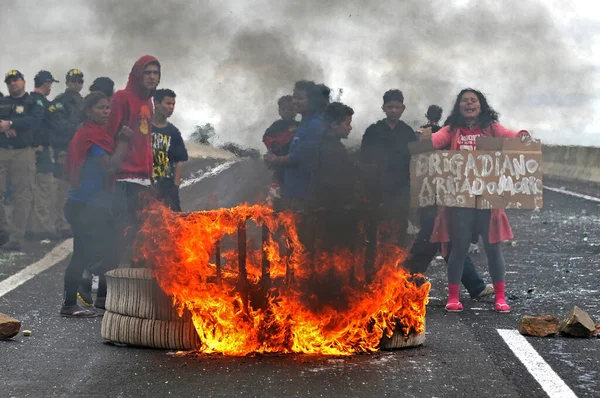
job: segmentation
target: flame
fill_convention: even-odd
[[[148,208],[138,244],[138,255],[153,267],[153,273],[163,291],[172,297],[174,305],[181,314],[188,309],[201,341],[200,352],[230,355],[246,355],[252,353],[300,353],[338,355],[377,351],[383,335],[391,337],[397,327],[406,335],[424,332],[425,311],[430,285],[420,276],[412,276],[397,265],[404,259],[404,253],[399,247],[380,245],[376,262],[376,273],[368,281],[363,270],[364,250],[354,253],[347,250],[317,253],[312,259],[299,240],[294,213],[276,212],[264,205],[242,205],[234,208],[188,213],[174,213],[157,203]],[[240,225],[244,225],[248,219],[268,228],[270,237],[262,247],[252,248],[252,239],[247,240],[246,277],[240,276],[237,248],[229,248],[221,254],[223,264],[219,279],[214,259],[216,245],[227,236],[236,234]],[[270,285],[263,285],[261,260],[264,252],[270,264]]]

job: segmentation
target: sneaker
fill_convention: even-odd
[[[87,307],[93,307],[93,300],[91,291],[92,285],[92,278],[83,278],[79,284],[77,296],[83,305]]]
[[[64,317],[75,318],[90,318],[99,316],[95,311],[86,309],[76,304],[72,305],[66,306],[61,307],[60,315]]]
[[[19,241],[13,239],[9,239],[6,243],[3,244],[0,248],[1,249],[5,251],[14,251],[18,252],[22,250],[22,243]]]
[[[504,303],[495,303],[495,311],[501,313],[509,313],[511,310],[510,306],[508,304]]]
[[[484,288],[474,299],[478,299],[486,297],[491,295],[494,293],[494,289],[492,284],[486,284]]]

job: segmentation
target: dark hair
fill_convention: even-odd
[[[444,110],[440,107],[436,105],[430,105],[427,110],[425,117],[426,117],[428,121],[437,122],[441,119],[443,111]]]
[[[293,96],[289,95],[284,95],[278,99],[278,106],[280,107],[283,105],[281,104],[291,103],[293,100]]]
[[[329,128],[333,122],[339,124],[343,122],[346,117],[354,115],[354,110],[350,107],[342,103],[338,102],[333,102],[326,107],[323,114],[325,125]]]
[[[81,119],[84,120],[87,118],[86,112],[96,105],[100,101],[104,99],[109,100],[109,97],[105,94],[99,91],[94,91],[89,94],[84,98],[81,106],[81,110],[84,117]]]
[[[451,113],[445,121],[445,125],[450,125],[452,130],[465,125],[465,121],[460,112],[460,105],[463,95],[468,92],[474,93],[478,98],[480,105],[480,114],[476,123],[483,129],[498,121],[499,115],[488,103],[484,95],[479,91],[471,88],[468,88],[461,90],[457,97]]]
[[[326,85],[322,84],[317,84],[312,81],[307,81],[303,80],[295,83],[294,90],[302,90],[306,92],[308,98],[309,104],[309,111],[312,113],[322,113],[329,102],[330,89]]]
[[[159,89],[154,92],[154,101],[158,103],[161,103],[164,99],[165,97],[169,97],[176,98],[176,95],[174,91],[170,89]]]
[[[97,91],[101,92],[110,97],[114,94],[114,81],[107,77],[97,77],[93,82],[89,89],[91,93],[92,92]]]
[[[402,91],[401,91],[397,89],[392,89],[387,91],[386,91],[383,96],[383,103],[385,104],[392,101],[397,101],[403,103],[404,101],[404,97]]]

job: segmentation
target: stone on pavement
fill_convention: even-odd
[[[18,334],[21,326],[21,322],[7,315],[0,313],[0,339],[6,339],[14,337]]]
[[[558,333],[558,328],[560,320],[558,317],[548,315],[543,316],[523,316],[520,322],[519,331],[522,335],[526,335],[538,337],[547,337]]]
[[[559,332],[564,335],[576,337],[590,337],[594,335],[596,329],[594,323],[587,313],[576,305],[571,311],[566,318],[562,320],[559,326]]]

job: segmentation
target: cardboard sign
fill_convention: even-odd
[[[535,209],[543,207],[542,157],[540,141],[522,142],[518,139],[508,139],[488,137],[479,137],[477,141],[477,151],[436,151],[429,140],[420,141],[410,144],[411,157],[411,203],[413,207],[424,207],[434,205],[485,209],[504,208]]]

